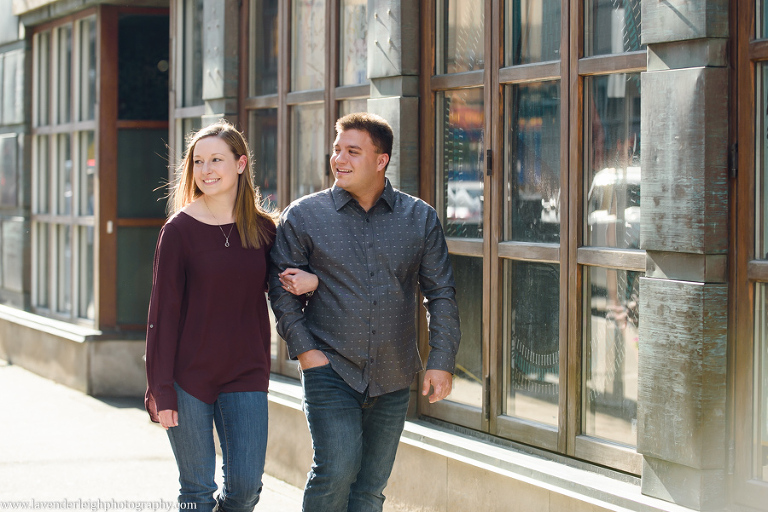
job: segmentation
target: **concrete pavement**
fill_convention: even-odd
[[[95,398],[58,384],[0,360],[0,509],[27,508],[70,510],[130,510],[134,511],[155,509],[174,511],[178,489],[178,472],[164,429],[150,422],[140,399],[105,399]],[[288,512],[301,510],[301,490],[265,474],[263,494],[255,512]],[[216,480],[221,486],[221,474]]]

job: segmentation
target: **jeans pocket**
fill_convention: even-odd
[[[308,372],[322,371],[322,370],[331,368],[330,363],[329,361],[328,363],[318,366],[311,367],[306,369],[301,369],[301,372],[305,374]]]

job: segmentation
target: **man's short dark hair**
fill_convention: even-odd
[[[343,131],[350,130],[358,130],[368,133],[374,145],[379,153],[387,154],[391,161],[391,156],[393,144],[393,130],[387,121],[378,115],[366,112],[360,112],[358,113],[352,113],[338,119],[335,126],[337,134]]]

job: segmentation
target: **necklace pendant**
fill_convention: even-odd
[[[230,245],[228,239],[226,239],[225,242],[225,247],[229,247]]]

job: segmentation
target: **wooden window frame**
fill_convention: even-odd
[[[451,254],[482,257],[484,261],[483,280],[488,283],[484,295],[482,313],[483,331],[484,404],[479,419],[476,409],[454,403],[429,404],[420,399],[419,411],[454,423],[635,474],[640,474],[642,460],[636,449],[582,435],[582,269],[585,265],[645,272],[645,250],[618,250],[583,246],[583,155],[585,142],[583,131],[584,79],[589,76],[646,70],[646,51],[583,58],[585,0],[561,3],[561,60],[514,66],[504,66],[503,0],[485,0],[485,66],[484,70],[436,76],[436,0],[421,0],[422,31],[420,105],[421,132],[435,138],[436,94],[441,91],[484,86],[486,146],[494,156],[491,176],[485,176],[485,190],[489,198],[484,213],[485,239],[447,239]],[[504,173],[503,162],[504,147],[502,111],[504,86],[559,79],[561,91],[560,129],[561,157],[561,211],[560,244],[502,241]],[[503,291],[500,278],[504,259],[558,264],[560,269],[560,386],[558,426],[554,427],[501,415],[503,395]],[[420,196],[434,206],[436,199],[436,156],[433,151],[421,151]],[[426,327],[422,325],[422,346],[426,349]]]
[[[768,501],[768,482],[752,478],[753,465],[754,419],[754,404],[756,389],[754,381],[755,356],[754,322],[755,285],[768,283],[768,261],[756,259],[755,248],[756,239],[755,222],[758,206],[755,196],[756,174],[759,170],[755,159],[757,139],[756,95],[762,92],[756,89],[757,70],[761,64],[768,65],[768,39],[756,39],[757,2],[742,0],[730,4],[730,29],[736,42],[731,47],[731,60],[735,63],[730,91],[734,106],[731,110],[731,148],[738,142],[737,177],[730,181],[731,206],[729,210],[729,257],[733,263],[729,267],[729,310],[728,340],[729,354],[729,428],[733,443],[732,485],[734,502],[759,509]]]

